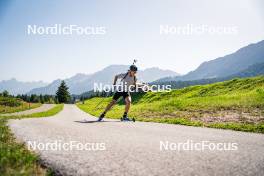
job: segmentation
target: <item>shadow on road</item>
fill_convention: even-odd
[[[81,121],[75,121],[73,122],[82,123],[97,123],[110,122],[121,122],[119,121],[100,121],[100,122],[96,120],[89,121],[85,120]]]

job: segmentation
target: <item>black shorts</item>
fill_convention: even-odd
[[[115,92],[113,96],[113,99],[117,101],[121,96],[125,99],[125,98],[130,96],[131,95],[127,92]]]

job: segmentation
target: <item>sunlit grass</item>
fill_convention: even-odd
[[[134,103],[131,108],[129,115],[136,118],[139,121],[149,121],[162,123],[181,124],[185,125],[202,126],[246,131],[259,132],[264,132],[263,125],[262,123],[258,124],[224,123],[213,123],[207,124],[199,121],[199,117],[204,113],[214,113],[218,111],[229,111],[231,110],[241,112],[247,112],[249,113],[255,111],[262,113],[264,112],[264,76],[254,77],[255,78],[238,79],[206,85],[189,87],[168,92],[155,93],[151,92],[145,94],[133,96],[132,98]],[[96,116],[99,116],[105,107],[111,100],[111,98],[104,98],[104,100],[98,107],[96,107],[103,98],[96,97],[85,101],[85,104],[79,103],[76,105],[84,111]],[[118,119],[122,116],[124,109],[124,105],[119,102],[107,115],[108,118],[114,118]]]
[[[39,112],[27,115],[21,116],[24,117],[48,117],[56,115],[58,113],[63,110],[64,105],[62,104],[57,104],[59,105],[54,105],[56,106],[48,110],[43,112]]]
[[[41,106],[41,104],[39,103],[34,103],[20,102],[22,103],[18,106],[8,106],[0,105],[0,115],[6,113],[11,113],[16,112],[23,111],[36,108]]]

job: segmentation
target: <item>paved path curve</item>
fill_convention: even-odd
[[[3,114],[0,115],[3,116],[11,116],[16,115],[14,116],[23,115],[27,115],[35,113],[42,112],[46,111],[56,106],[54,105],[56,104],[42,104],[41,106],[36,108],[23,111],[11,113]]]
[[[144,176],[151,175],[242,175],[264,175],[264,135],[215,129],[164,124],[136,122],[137,123],[121,122],[114,120],[107,120],[104,122],[94,122],[95,118],[78,109],[75,105],[65,105],[63,110],[54,117],[32,119],[14,120],[9,120],[9,125],[18,139],[24,141],[33,141],[40,143],[56,142],[62,144],[68,144],[72,141],[80,142],[84,144],[99,143],[105,143],[106,150],[102,151],[72,150],[67,151],[58,149],[56,150],[36,150],[40,155],[43,161],[58,171],[63,175],[94,175],[98,176],[111,175],[140,175]],[[160,141],[174,143],[183,143],[189,140],[194,142],[209,141],[212,143],[237,143],[238,150],[234,151],[211,151],[207,150],[203,151],[160,151]],[[87,118],[90,121],[82,121]]]

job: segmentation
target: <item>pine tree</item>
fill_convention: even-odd
[[[9,92],[6,90],[5,89],[2,93],[3,97],[8,97],[9,96]]]
[[[70,94],[68,90],[68,88],[65,82],[66,81],[62,81],[59,87],[58,88],[57,92],[56,93],[56,97],[59,103],[68,103],[70,100]]]

